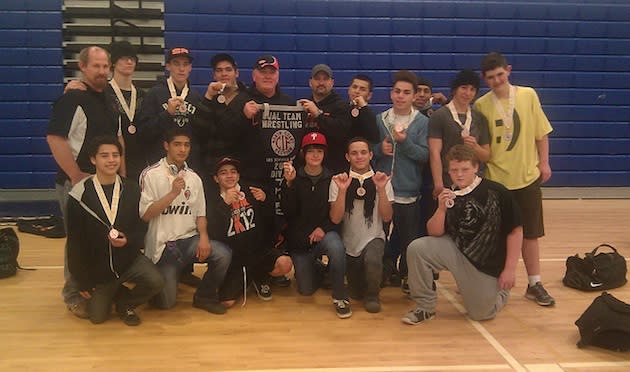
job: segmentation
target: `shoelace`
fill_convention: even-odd
[[[333,302],[341,309],[345,309],[348,304],[349,304],[348,301],[344,300],[334,300]]]
[[[263,293],[269,293],[270,291],[270,286],[266,284],[264,284],[260,286],[260,292]]]

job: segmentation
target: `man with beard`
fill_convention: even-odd
[[[109,52],[102,48],[95,45],[82,49],[79,55],[79,65],[86,90],[72,90],[62,96],[54,103],[52,115],[48,126],[47,141],[58,168],[56,180],[56,190],[62,213],[66,220],[67,212],[68,195],[72,186],[91,174],[95,174],[95,169],[89,158],[87,144],[95,137],[104,135],[117,136],[123,142],[117,115],[112,111],[113,103],[105,93],[110,66]],[[85,299],[80,295],[76,282],[68,270],[67,253],[67,243],[64,253],[64,274],[65,282],[62,294],[69,310],[75,315],[81,318],[88,318]]]

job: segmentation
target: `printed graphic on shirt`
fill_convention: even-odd
[[[226,236],[231,237],[250,230],[255,227],[255,212],[253,206],[245,199],[245,195],[241,190],[239,197],[239,201],[235,202],[230,205],[231,211],[231,217]]]
[[[516,110],[514,110],[513,115],[513,128],[508,128],[504,123],[502,119],[497,119],[495,122],[495,128],[502,128],[503,134],[496,137],[495,139],[497,144],[499,144],[503,141],[509,142],[506,151],[511,151],[516,144],[520,135],[521,129],[521,125],[520,118]]]
[[[453,230],[448,232],[462,253],[472,261],[477,263],[486,262],[489,256],[493,254],[497,246],[497,240],[500,235],[499,230],[501,226],[501,205],[499,194],[494,190],[488,190],[488,195],[484,205],[481,201],[471,195],[456,198],[454,207],[449,210],[447,217],[450,221],[447,225]]]
[[[176,111],[173,117],[173,122],[177,124],[180,127],[184,127],[190,123],[190,118],[195,114],[196,110],[196,106],[195,106],[187,101],[184,101],[184,109]],[[168,106],[167,102],[162,104],[163,110],[167,110]]]
[[[192,215],[192,209],[188,203],[191,195],[191,190],[187,187],[183,192],[183,195],[185,200],[181,200],[181,196],[175,199],[176,202],[168,206],[162,213],[162,215]]]

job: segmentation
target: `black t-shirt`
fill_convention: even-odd
[[[504,268],[507,248],[506,240],[509,233],[515,228],[522,225],[522,219],[520,211],[514,199],[507,189],[500,184],[485,179],[469,194],[456,197],[454,207],[447,210],[446,219],[446,233],[452,238],[459,249],[477,269],[491,276],[498,277]]]
[[[116,137],[119,132],[118,116],[112,109],[114,104],[108,95],[103,92],[96,92],[88,86],[86,91],[72,90],[60,97],[53,105],[53,112],[49,122],[47,134],[66,138],[76,162],[82,172],[93,174],[95,169],[89,158],[88,149],[91,140],[98,136],[108,135]],[[69,178],[59,166],[56,180],[56,184],[62,184]]]

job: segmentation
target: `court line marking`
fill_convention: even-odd
[[[466,314],[466,310],[463,305],[458,302],[452,295],[451,293],[438,283],[437,282],[437,287],[442,295],[462,314],[463,314],[466,319],[492,346],[506,361],[515,371],[522,372],[526,372],[525,367],[518,362],[490,333],[480,322],[470,319]]]
[[[362,367],[318,368],[298,368],[278,369],[242,370],[230,371],[233,372],[268,372],[272,371],[277,372],[320,372],[324,371],[339,372],[404,372],[427,371],[477,371],[504,370],[510,368],[510,366],[506,364],[492,364],[490,365],[468,365],[446,366],[439,365],[431,366],[410,366],[374,367]]]

